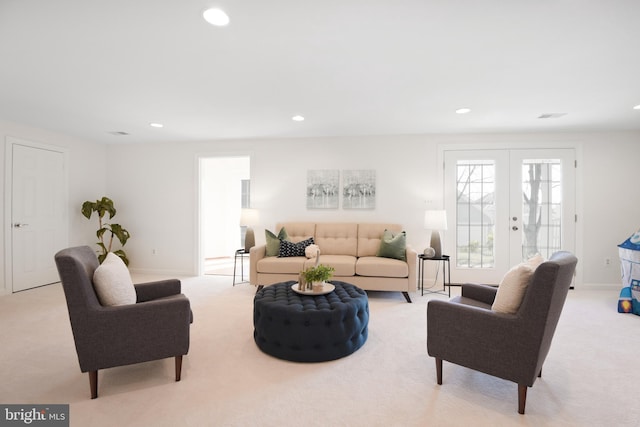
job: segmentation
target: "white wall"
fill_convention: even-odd
[[[405,226],[410,244],[418,249],[425,248],[428,237],[421,224],[425,208],[441,206],[441,167],[438,161],[438,147],[444,144],[477,144],[477,149],[496,143],[515,146],[575,146],[579,154],[578,187],[578,237],[579,272],[585,283],[620,283],[616,246],[640,227],[640,198],[632,196],[631,184],[635,178],[635,163],[640,154],[640,133],[482,135],[427,135],[266,140],[243,140],[151,145],[113,145],[108,147],[109,174],[106,185],[120,210],[119,219],[133,234],[127,249],[131,256],[133,269],[190,274],[196,272],[198,247],[197,232],[197,156],[202,155],[249,155],[251,159],[252,207],[260,210],[260,226],[254,227],[258,244],[264,241],[263,228],[274,228],[276,222],[289,220],[348,221],[381,221],[398,222]],[[375,169],[377,174],[377,206],[375,210],[307,210],[305,203],[306,174],[308,169]],[[613,259],[613,265],[604,267],[604,258]],[[153,256],[151,248],[158,248],[158,253]]]
[[[260,210],[260,224],[255,228],[258,244],[264,241],[263,231],[265,227],[272,229],[277,221],[296,220],[394,221],[405,225],[410,244],[418,249],[424,248],[429,237],[422,227],[423,211],[429,207],[439,207],[441,203],[441,185],[438,149],[447,144],[477,144],[479,148],[495,143],[521,145],[556,144],[575,146],[579,151],[578,188],[578,236],[579,271],[585,283],[620,284],[617,246],[640,227],[640,199],[635,188],[637,160],[640,156],[640,133],[480,135],[427,135],[266,140],[243,140],[151,145],[101,145],[52,132],[0,121],[0,139],[10,136],[69,148],[69,177],[70,245],[94,244],[96,225],[80,215],[82,201],[96,199],[106,195],[114,199],[118,212],[116,219],[133,234],[126,248],[134,270],[193,275],[198,264],[197,160],[199,156],[224,156],[247,155],[251,157],[252,206]],[[305,204],[306,172],[310,169],[375,169],[377,174],[377,208],[371,211],[345,210],[307,210]],[[2,187],[4,188],[4,150],[0,150]],[[4,224],[8,222],[3,205],[0,215]],[[604,264],[605,257],[614,261],[608,268]],[[0,242],[4,241],[4,226],[0,230]],[[4,278],[4,263],[0,267],[0,277]]]
[[[94,200],[102,196],[106,188],[106,177],[107,169],[105,145],[86,142],[70,136],[5,121],[0,121],[0,139],[3,145],[0,151],[0,176],[1,188],[5,191],[5,153],[7,136],[42,144],[68,148],[68,163],[69,203],[68,207],[69,215],[69,237],[68,241],[70,245],[93,244],[98,223],[91,223],[82,216],[80,210],[82,203],[86,200]],[[0,229],[0,242],[3,246],[2,252],[4,253],[5,226],[12,221],[5,211],[9,208],[4,205],[4,197],[2,197],[0,216],[3,225]],[[11,292],[10,284],[5,283],[5,271],[7,267],[3,261],[0,265],[0,277],[2,281],[0,288],[0,294]]]

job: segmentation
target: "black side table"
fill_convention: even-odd
[[[240,276],[240,282],[237,283],[243,283],[245,282],[244,277],[244,257],[246,256],[250,256],[250,251],[245,250],[243,247],[242,249],[240,249],[236,250],[234,260],[233,284],[234,287],[237,282],[236,281],[236,266],[238,258],[240,258],[241,269]]]
[[[418,274],[419,286],[421,290],[421,295],[424,295],[425,291],[424,286],[424,261],[433,261],[442,262],[443,274],[443,290],[427,290],[427,293],[436,293],[451,296],[450,260],[450,255],[443,255],[440,257],[435,257],[429,258],[423,254],[419,254]]]

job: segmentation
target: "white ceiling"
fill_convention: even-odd
[[[640,111],[631,107],[640,104],[640,0],[211,0],[0,0],[0,118],[107,143],[390,134],[640,130]],[[202,18],[202,12],[212,5],[227,11],[232,22],[225,28],[211,27]],[[543,113],[568,113],[561,118],[538,119]],[[461,106],[473,109],[465,115],[454,114]],[[302,123],[290,120],[297,113],[307,118]],[[161,130],[148,126],[151,121],[165,124]],[[128,132],[129,136],[113,136],[116,131]]]

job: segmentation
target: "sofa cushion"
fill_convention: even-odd
[[[280,248],[280,240],[289,240],[286,229],[282,226],[279,231],[277,236],[272,232],[266,229],[265,228],[266,250],[266,256],[278,256]]]
[[[395,233],[402,231],[402,226],[398,224],[363,223],[358,225],[358,234],[357,255],[358,257],[371,256],[376,256],[380,247],[380,242],[385,230],[389,230]]]
[[[286,240],[280,240],[280,248],[279,252],[278,257],[292,257],[305,256],[306,258],[305,251],[306,247],[314,244],[314,240],[312,236],[311,238],[296,243],[290,242]]]
[[[408,263],[395,259],[371,256],[373,257],[361,257],[357,259],[355,273],[360,276],[402,278],[408,277],[409,273]]]
[[[322,254],[327,255],[345,255],[356,256],[358,240],[357,238],[358,232],[358,227],[357,223],[316,223],[315,241],[321,249]]]
[[[381,257],[390,258],[406,261],[406,232],[402,231],[399,233],[394,233],[389,230],[385,230],[383,234],[377,256]]]
[[[492,310],[500,313],[515,314],[518,310],[520,306],[527,288],[534,272],[533,268],[525,262],[517,265],[510,269],[504,276],[497,290],[494,302],[492,306]]]
[[[333,274],[334,277],[345,276],[353,276],[356,272],[356,257],[349,255],[327,255],[323,253],[319,259],[319,264],[327,265],[334,268],[335,270]],[[304,269],[315,266],[316,259],[310,259],[305,262]]]
[[[136,303],[137,297],[135,289],[127,267],[121,258],[111,252],[109,252],[102,264],[98,266],[94,273],[93,278],[94,288],[100,302],[103,306],[112,306],[132,304]]]
[[[256,265],[257,272],[263,274],[298,274],[304,270],[304,265],[307,258],[303,256],[301,257],[287,257],[283,258],[275,257],[266,257],[259,260]]]

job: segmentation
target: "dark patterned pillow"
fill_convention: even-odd
[[[306,247],[314,243],[313,236],[311,238],[295,243],[285,240],[280,239],[280,247],[278,257],[286,257],[305,256],[305,251]]]

